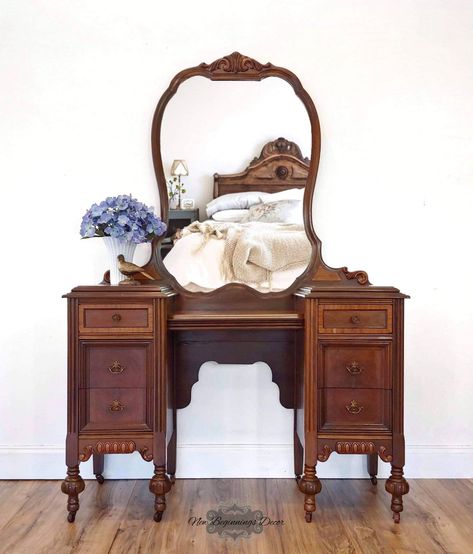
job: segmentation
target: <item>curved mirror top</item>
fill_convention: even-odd
[[[308,267],[312,254],[312,246],[305,229],[303,217],[303,197],[310,166],[311,126],[306,109],[289,84],[282,79],[270,77],[259,82],[213,81],[203,77],[195,77],[183,82],[167,105],[163,116],[160,141],[163,170],[168,183],[169,203],[169,230],[157,253],[162,258],[165,268],[181,287],[191,292],[209,292],[230,283],[242,283],[263,293],[277,292],[288,289]]]

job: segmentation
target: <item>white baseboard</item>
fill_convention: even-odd
[[[178,464],[176,476],[181,478],[293,478],[293,452],[291,444],[264,445],[206,444],[178,444]],[[473,478],[473,445],[407,445],[405,475],[409,478]],[[0,479],[62,479],[65,473],[64,456],[64,447],[58,445],[42,446],[38,445],[20,446],[0,445]],[[107,478],[136,479],[148,479],[152,473],[151,464],[143,461],[138,453],[125,456],[107,456],[104,474]],[[318,464],[317,471],[320,478],[366,478],[365,458],[361,456],[339,455],[332,454],[327,462]],[[92,461],[81,464],[81,473],[84,478],[93,478]],[[379,463],[379,477],[383,478],[389,476],[389,464]]]

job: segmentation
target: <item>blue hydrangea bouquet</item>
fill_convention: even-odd
[[[137,244],[148,242],[166,233],[166,225],[159,217],[154,214],[154,209],[136,200],[130,195],[120,195],[115,197],[109,197],[98,204],[94,204],[87,210],[82,219],[80,233],[83,238],[102,237],[109,252],[111,265],[110,270],[110,284],[117,284],[125,278],[119,271],[117,267],[117,256],[122,253],[127,261],[132,262],[135,249]]]

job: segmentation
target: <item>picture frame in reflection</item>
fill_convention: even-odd
[[[181,209],[188,210],[196,209],[195,208],[195,200],[191,198],[183,198],[180,205]]]

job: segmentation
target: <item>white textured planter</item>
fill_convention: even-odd
[[[117,238],[109,237],[103,237],[104,244],[106,245],[109,254],[110,264],[110,285],[118,285],[120,281],[124,280],[126,277],[120,273],[117,263],[117,255],[122,254],[127,262],[133,262],[133,258],[136,247],[136,243],[129,241],[122,241]]]

